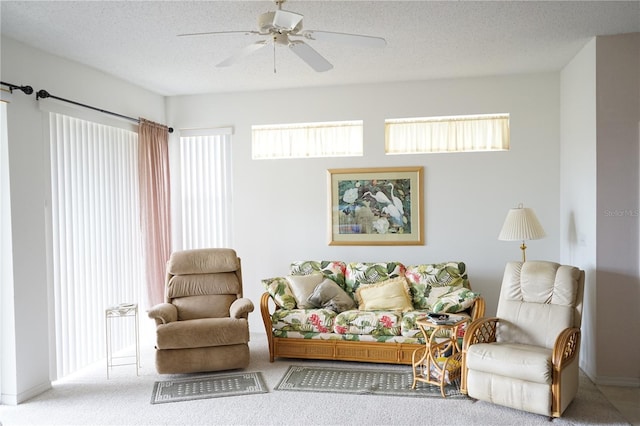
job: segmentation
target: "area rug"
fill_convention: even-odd
[[[442,398],[440,387],[419,382],[415,389],[411,389],[413,376],[410,366],[405,370],[349,368],[342,368],[318,366],[302,366],[292,365],[274,389],[281,391],[294,391],[340,393],[395,396],[426,398],[432,397]],[[447,385],[445,389],[446,398],[466,398],[466,395],[460,393],[459,381],[454,381],[451,385]]]
[[[151,404],[156,404],[201,399],[254,394],[261,393],[267,393],[268,389],[260,372],[250,372],[249,373],[219,374],[202,376],[155,382],[151,400]]]

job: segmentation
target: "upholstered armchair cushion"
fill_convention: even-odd
[[[577,268],[559,265],[549,262],[512,262],[506,265],[497,314],[501,320],[498,325],[495,339],[499,342],[521,343],[540,346],[551,349],[559,333],[565,328],[575,326],[580,328],[580,316],[575,317],[577,290],[577,282],[580,272]]]
[[[549,367],[551,358],[551,350],[541,347],[528,345],[503,343],[504,344],[478,344],[468,356],[467,361],[467,366],[472,369],[479,370],[489,373],[539,383],[551,384],[551,371]]]
[[[186,275],[208,273],[235,272],[240,268],[240,260],[233,249],[196,249],[177,252],[171,257],[167,264],[167,273],[173,275]]]
[[[246,344],[249,340],[249,331],[245,320],[226,318],[209,318],[207,319],[201,319],[185,321],[177,321],[162,325],[157,328],[157,336],[156,347],[159,349],[179,349],[220,346],[239,344]]]

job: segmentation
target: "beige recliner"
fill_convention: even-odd
[[[148,311],[148,316],[156,321],[156,368],[159,373],[187,373],[246,368],[250,359],[248,314],[253,311],[254,306],[251,300],[242,297],[241,262],[233,249],[197,249],[175,252],[167,263],[167,275],[165,291],[165,303],[158,304]]]
[[[463,341],[463,350],[461,391],[473,398],[517,409],[552,417],[560,417],[577,393],[579,378],[579,358],[582,309],[585,273],[578,268],[545,261],[509,262],[505,269],[496,317],[478,319],[469,325]]]

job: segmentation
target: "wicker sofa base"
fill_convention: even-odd
[[[291,358],[351,361],[411,365],[413,352],[417,349],[425,346],[421,344],[410,343],[373,342],[332,340],[319,340],[275,337],[271,336],[269,346],[271,363],[276,357]]]

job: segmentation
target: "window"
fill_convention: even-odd
[[[182,249],[228,247],[232,245],[231,238],[232,221],[231,129],[213,129],[211,130],[193,130],[181,131],[180,144],[180,217],[178,226],[180,231]]]
[[[510,146],[509,119],[509,114],[482,115],[438,117],[395,119],[385,120],[385,154],[403,154],[449,152],[491,151],[508,150]]]
[[[138,181],[138,136],[136,132],[83,120],[56,113],[50,113],[51,199],[52,272],[54,300],[57,370],[57,377],[61,377],[105,357],[105,308],[124,302],[135,302],[143,299],[144,281],[143,247],[140,227]],[[130,344],[134,338],[132,330],[114,325],[112,346],[116,351]]]
[[[357,156],[363,156],[363,121],[344,121],[342,122],[327,122],[292,124],[252,126],[252,159],[271,159],[294,158]]]

